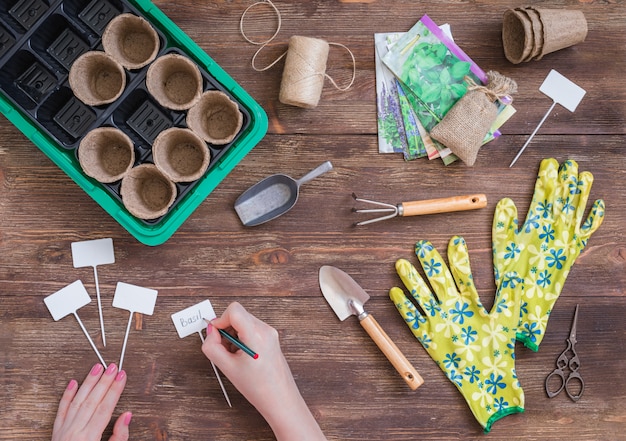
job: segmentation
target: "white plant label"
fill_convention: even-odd
[[[210,320],[214,319],[216,315],[209,300],[204,300],[204,301],[171,315],[171,317],[180,338],[186,337],[194,333],[200,333],[207,325],[204,319]]]

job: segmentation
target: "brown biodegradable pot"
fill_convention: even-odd
[[[505,56],[511,63],[518,64],[526,60],[531,53],[534,43],[534,36],[532,28],[532,23],[530,19],[526,14],[516,10],[510,9],[504,12],[503,20],[502,37]]]
[[[158,58],[152,63],[148,69],[146,79],[146,85],[151,95],[164,107],[175,110],[186,110],[193,106],[199,99],[202,93],[203,87],[203,79],[197,65],[187,57],[176,54],[168,54]]]
[[[544,55],[569,47],[584,41],[588,32],[587,22],[583,12],[579,10],[557,9],[550,9],[531,7],[536,11],[540,18],[542,24],[543,40],[543,46],[537,60],[541,59]]]
[[[187,125],[203,139],[210,143],[219,145],[226,144],[232,141],[238,133],[242,126],[243,122],[243,117],[236,103],[229,98],[226,94],[220,91],[213,90],[203,93],[197,104],[190,108],[187,115]]]
[[[160,46],[158,34],[149,22],[143,18],[132,14],[126,13],[118,16],[111,20],[105,29],[102,38],[102,42],[105,52],[114,58],[127,69],[138,69],[147,65],[155,59]]]
[[[97,106],[112,103],[122,94],[126,85],[126,74],[123,67],[111,57],[105,53],[100,51],[90,51],[85,53],[75,60],[71,67],[69,74],[69,84],[75,96],[84,103],[90,106]]]
[[[133,166],[135,158],[133,143],[129,137],[119,129],[111,127],[101,127],[90,131],[81,141],[78,148],[78,156],[79,162],[85,174],[103,183],[111,183],[120,180],[128,171]]]
[[[529,17],[531,21],[531,25],[533,32],[534,42],[532,50],[528,58],[528,61],[535,59],[539,56],[543,48],[543,25],[541,21],[538,13],[533,8],[527,7],[523,9]]]
[[[166,214],[169,208],[174,201],[176,196],[176,189],[175,184],[171,181],[153,164],[143,164],[131,169],[123,178],[121,184],[121,196],[125,207],[135,217],[148,220],[157,218]]]
[[[173,127],[160,133],[155,140],[152,146],[153,159],[155,164],[168,178],[174,182],[190,182],[199,179],[206,171],[210,162],[211,155],[206,143],[197,135],[192,131],[188,129]]]

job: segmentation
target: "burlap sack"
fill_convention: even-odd
[[[490,127],[497,116],[497,108],[482,91],[473,90],[468,92],[453,106],[440,123],[435,126],[430,133],[431,137],[450,149],[453,153],[469,166],[474,164],[481,145]]]
[[[514,81],[495,72],[491,71],[487,73],[489,83],[485,86],[475,84],[470,78],[465,78],[469,85],[469,90],[448,112],[441,121],[430,132],[431,137],[447,147],[467,165],[472,166],[475,162],[479,150],[490,128],[497,117],[498,111],[495,101],[516,92],[518,87]]]

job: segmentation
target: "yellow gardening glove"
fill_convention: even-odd
[[[560,166],[555,159],[545,159],[541,163],[531,204],[525,222],[518,226],[516,205],[508,198],[502,199],[496,207],[492,230],[494,271],[497,288],[511,288],[521,294],[521,313],[517,339],[533,350],[537,351],[545,332],[550,313],[562,289],[571,267],[591,236],[603,222],[605,208],[603,200],[596,200],[586,221],[582,222],[593,180],[592,174],[588,172],[578,173],[578,164],[571,159]]]
[[[415,336],[433,359],[464,397],[478,422],[487,433],[494,422],[502,417],[524,411],[524,394],[515,373],[515,334],[519,318],[520,292],[503,286],[497,293],[491,311],[487,311],[481,303],[473,281],[467,247],[463,238],[457,236],[452,238],[448,246],[449,270],[442,258],[429,241],[421,241],[416,244],[415,252],[432,287],[432,292],[411,263],[403,259],[396,261],[396,270],[420,309],[405,295],[402,289],[395,287],[390,290],[390,297]]]

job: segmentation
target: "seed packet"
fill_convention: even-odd
[[[428,155],[426,151],[420,130],[421,125],[417,116],[414,112],[411,104],[399,81],[394,79],[400,106],[401,114],[404,124],[405,133],[407,141],[407,151],[405,155],[405,160],[411,160]]]
[[[467,91],[467,86],[464,80],[466,75],[471,75],[477,83],[481,82],[480,78],[471,72],[471,63],[460,59],[424,24],[427,18],[423,17],[416,24],[391,47],[387,54],[383,57],[383,61],[387,66],[406,87],[409,91],[413,93],[423,106],[418,113],[421,121],[426,129],[430,130]]]
[[[467,85],[464,79],[467,75],[479,84],[486,84],[487,76],[474,62],[425,14],[415,25],[396,42],[382,58],[383,62],[399,80],[418,118],[426,130],[430,131],[443,117],[447,112],[467,91]],[[499,117],[483,142],[488,142],[499,135],[498,129],[514,112],[512,106],[499,105]],[[439,154],[447,165],[457,159],[447,148],[435,142]]]
[[[404,33],[405,32],[395,32],[391,33],[380,33],[374,34],[375,44],[375,54],[377,106],[379,153],[402,152],[405,160],[411,160],[428,155],[432,159],[439,156],[432,142],[428,140],[428,134],[421,124],[411,105],[401,84],[394,75],[382,62],[382,58]]]
[[[382,62],[382,58],[388,51],[388,38],[399,38],[402,33],[380,33],[374,35],[375,45],[376,86],[377,98],[378,136],[379,153],[403,153],[405,159],[409,159],[409,152],[408,143],[399,95],[398,96],[395,76],[389,70]]]

